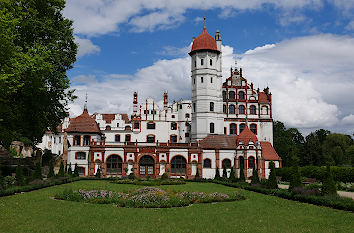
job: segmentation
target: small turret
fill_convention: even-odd
[[[217,49],[221,52],[221,44],[222,44],[220,31],[218,30],[217,29],[215,36],[215,40],[217,45]]]
[[[136,115],[137,113],[137,108],[138,100],[138,96],[137,92],[134,92],[133,97],[133,115]]]
[[[164,93],[164,109],[167,109],[168,107],[168,93],[166,90]]]

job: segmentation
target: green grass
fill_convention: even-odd
[[[125,191],[142,187],[134,185],[113,184],[108,181],[80,181],[72,183],[51,187],[27,193],[0,198],[0,232],[136,232],[275,232],[353,232],[354,226],[354,214],[348,212],[296,202],[243,190],[239,190],[248,200],[230,202],[224,202],[212,204],[195,204],[188,207],[161,209],[120,208],[113,205],[91,204],[76,202],[54,200],[50,198],[67,188],[78,189],[103,189],[115,191]],[[209,183],[188,183],[184,185],[168,186],[160,186],[160,188],[167,189],[210,192],[232,193],[236,190],[230,187]]]

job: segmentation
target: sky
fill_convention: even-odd
[[[242,67],[244,76],[258,88],[262,89],[268,86],[273,96],[273,119],[284,122],[287,127],[295,127],[305,134],[321,128],[352,135],[354,131],[354,0],[177,0],[69,0],[63,13],[65,17],[73,20],[74,33],[76,42],[79,46],[77,61],[68,73],[71,83],[71,88],[76,90],[77,100],[69,105],[70,116],[76,116],[82,113],[86,92],[88,96],[88,109],[90,113],[132,113],[133,92],[137,90],[140,104],[148,97],[152,97],[161,106],[164,91],[168,91],[170,102],[191,99],[190,62],[189,53],[193,37],[197,37],[202,31],[204,14],[206,18],[206,26],[210,35],[215,36],[216,29],[220,31],[222,39],[223,79],[229,77],[230,67]]]

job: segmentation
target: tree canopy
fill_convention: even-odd
[[[20,140],[30,144],[40,141],[45,130],[49,129],[55,131],[60,122],[66,115],[68,103],[74,99],[73,91],[69,89],[69,80],[66,74],[76,60],[77,46],[74,41],[72,22],[61,15],[65,5],[65,0],[0,0],[0,122],[0,144],[7,146],[14,140]]]

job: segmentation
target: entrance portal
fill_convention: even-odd
[[[139,161],[139,172],[140,176],[154,176],[154,160],[151,156],[147,155],[145,155],[141,157]]]

